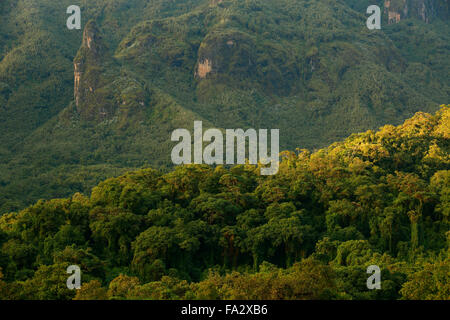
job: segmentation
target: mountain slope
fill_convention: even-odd
[[[91,1],[82,4],[84,32],[66,30],[64,10],[71,2],[61,1],[6,0],[2,3],[0,43],[0,211],[15,210],[40,198],[61,197],[76,191],[86,192],[98,181],[128,169],[150,165],[163,168],[170,165],[170,133],[177,128],[193,128],[193,120],[203,120],[208,127],[225,128],[280,128],[281,149],[321,147],[355,132],[375,128],[387,123],[397,124],[418,111],[432,111],[448,100],[450,91],[448,6],[445,1],[427,0],[378,2],[385,6],[382,31],[369,31],[365,26],[365,2],[347,1],[301,1],[285,0],[211,1],[203,0],[181,1]],[[102,49],[98,56],[91,56],[86,39],[94,29],[94,45]],[[393,22],[388,16],[401,17]]]

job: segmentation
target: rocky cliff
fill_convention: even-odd
[[[389,24],[397,23],[406,18],[416,18],[428,23],[435,18],[448,19],[449,15],[449,0],[384,0],[384,11],[387,17]]]
[[[91,20],[85,27],[83,34],[82,44],[74,61],[74,97],[77,111],[83,120],[99,122],[116,117],[119,121],[124,123],[129,116],[134,115],[145,108],[148,101],[148,93],[141,81],[137,80],[136,76],[130,72],[121,71],[119,63],[113,58],[104,42],[101,34],[95,22]]]
[[[83,34],[82,44],[74,61],[74,96],[77,110],[85,120],[100,119],[104,119],[110,117],[113,112],[113,104],[108,99],[108,94],[101,89],[108,84],[108,79],[105,79],[104,74],[111,62],[111,58],[107,55],[107,47],[103,44],[102,37],[94,21],[89,21],[86,25]]]

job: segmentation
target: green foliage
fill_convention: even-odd
[[[433,263],[427,263],[417,271],[411,274],[407,282],[403,284],[401,291],[402,296],[404,299],[419,300],[448,300],[450,296],[450,285],[449,283],[450,267],[448,259],[445,261],[437,261]]]
[[[385,126],[377,132],[367,131],[312,153],[300,149],[298,153],[284,152],[279,173],[274,176],[260,176],[258,168],[249,164],[229,168],[198,165],[181,166],[168,173],[147,169],[108,179],[94,188],[89,198],[78,193],[70,198],[39,202],[17,213],[0,216],[0,296],[11,299],[335,299],[450,299],[448,255],[450,251],[449,190],[449,122],[450,106],[444,106],[435,114],[418,113],[399,127]],[[67,290],[65,267],[74,264],[81,267],[83,286],[77,293]],[[377,264],[382,270],[382,290],[369,291],[366,286],[367,268]]]
[[[167,0],[96,0],[80,3],[85,36],[93,40],[89,49],[82,31],[66,29],[66,8],[73,3],[68,0],[57,1],[3,0],[0,15],[0,213],[20,210],[40,199],[63,198],[77,192],[87,193],[101,181],[128,171],[150,166],[166,171],[170,166],[170,133],[177,128],[191,128],[194,120],[200,120],[212,128],[280,128],[281,148],[292,150],[297,147],[313,149],[323,147],[352,133],[376,128],[387,123],[396,125],[420,110],[428,112],[435,111],[440,103],[449,103],[449,44],[448,3],[442,0],[391,1],[392,10],[400,10],[402,17],[398,24],[388,24],[387,10],[383,10],[383,29],[372,33],[365,26],[365,9],[373,2],[350,0],[343,1],[325,0],[253,0],[249,1]],[[131,189],[123,197],[125,209],[132,197],[139,195],[141,190]],[[74,103],[74,62],[81,76]],[[144,215],[154,200],[148,203],[137,204]],[[408,15],[404,15],[403,4],[409,6]]]

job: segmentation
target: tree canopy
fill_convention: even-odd
[[[19,212],[13,212],[0,216],[0,299],[308,299],[450,299],[450,220],[450,160],[449,156],[450,106],[444,106],[435,114],[418,113],[399,127],[387,125],[378,130],[357,134],[313,153],[303,150],[283,153],[279,173],[274,176],[260,176],[257,166],[241,165],[232,167],[197,165],[180,166],[166,175],[150,168],[106,180],[93,189],[91,195],[76,194],[69,198],[41,201]],[[82,270],[82,289],[76,292],[66,289],[66,267],[77,264]],[[382,289],[371,291],[366,288],[367,268],[375,264],[382,269]]]

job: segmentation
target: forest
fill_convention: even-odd
[[[180,166],[167,173],[150,168],[128,172],[120,177],[107,179],[93,188],[90,194],[77,193],[68,198],[39,201],[23,210],[0,216],[0,299],[112,300],[123,299],[325,299],[364,300],[403,299],[450,300],[450,156],[450,105],[442,105],[435,114],[419,112],[399,126],[387,125],[377,130],[352,135],[346,139],[314,152],[301,149],[283,152],[279,173],[273,176],[260,176],[258,167],[250,165],[225,166],[190,165]],[[82,289],[68,290],[66,268],[75,264],[82,269]],[[375,264],[381,268],[381,290],[368,290],[366,268]]]
[[[352,133],[378,129],[385,124],[398,125],[419,111],[433,113],[443,104],[449,103],[450,83],[450,13],[448,0],[90,0],[0,0],[0,214],[24,209],[41,199],[66,198],[78,192],[86,194],[101,181],[149,166],[166,174],[172,170],[170,134],[178,128],[191,128],[194,121],[202,121],[205,128],[280,129],[280,150],[308,149],[314,151],[346,138]],[[367,7],[375,4],[382,8],[382,29],[373,31],[367,28]],[[81,30],[67,28],[67,7],[77,4],[81,10]],[[87,37],[92,39],[94,53],[86,47]],[[401,17],[394,23],[388,19],[392,15]]]

